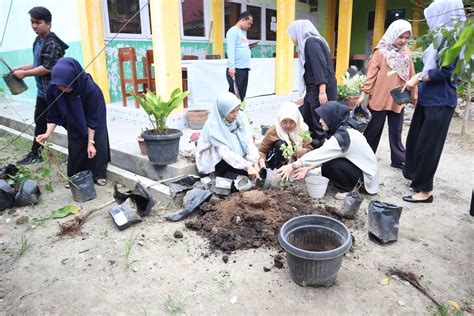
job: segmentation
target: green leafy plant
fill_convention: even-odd
[[[300,131],[299,135],[302,139],[304,141],[298,141],[294,143],[290,144],[285,144],[281,145],[280,149],[282,152],[283,157],[287,160],[291,162],[295,155],[295,154],[301,150],[303,145],[303,142],[308,142],[312,140],[311,135],[309,131]]]
[[[179,87],[172,92],[169,100],[165,100],[160,96],[156,95],[156,94],[149,90],[146,93],[143,98],[134,94],[132,91],[128,91],[137,101],[147,114],[153,127],[155,134],[165,134],[168,128],[166,123],[167,119],[174,109],[175,110],[183,101],[183,100],[189,93],[188,91],[182,92]]]
[[[66,205],[52,212],[52,218],[55,219],[63,218],[71,214],[75,214],[79,212],[81,210],[78,206],[72,205]]]
[[[337,91],[338,99],[344,101],[348,100],[350,96],[357,96],[360,94],[366,78],[363,74],[357,74],[351,77],[348,71],[342,78],[342,84],[337,86]]]

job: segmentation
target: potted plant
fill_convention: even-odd
[[[183,92],[178,88],[172,92],[169,100],[164,100],[163,98],[148,90],[143,99],[132,92],[130,92],[147,114],[154,129],[145,130],[142,134],[145,143],[149,160],[154,164],[159,165],[167,165],[176,161],[179,151],[179,142],[180,138],[183,134],[180,130],[168,128],[166,123],[169,116],[183,101],[183,100],[190,92]]]
[[[351,77],[348,71],[342,78],[342,84],[337,86],[337,91],[338,101],[339,101],[348,105],[349,109],[353,109],[356,104],[360,94],[366,78],[364,75],[358,74]]]

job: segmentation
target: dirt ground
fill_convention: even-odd
[[[207,240],[185,226],[184,221],[173,223],[165,221],[164,214],[173,211],[158,203],[144,221],[123,231],[117,229],[105,209],[92,215],[82,227],[82,235],[74,238],[59,238],[57,220],[49,219],[52,211],[68,204],[76,204],[54,166],[53,181],[54,193],[43,191],[41,203],[0,213],[0,313],[7,315],[32,314],[121,314],[144,315],[167,314],[272,314],[372,314],[436,314],[435,305],[409,283],[396,278],[384,278],[387,271],[393,268],[415,273],[429,292],[452,312],[457,304],[466,310],[474,308],[474,285],[473,262],[474,218],[468,215],[473,181],[474,125],[469,125],[470,137],[459,138],[460,120],[454,118],[435,180],[434,204],[411,204],[403,202],[401,197],[409,192],[408,182],[401,176],[401,171],[390,167],[388,138],[385,131],[377,154],[383,184],[378,196],[366,196],[354,225],[350,229],[355,239],[353,251],[346,254],[335,285],[329,288],[301,287],[291,280],[285,259],[282,268],[274,267],[275,257],[285,255],[278,246],[233,251],[226,258],[221,251],[210,252]],[[367,234],[367,208],[369,200],[381,200],[403,206],[398,241],[382,247],[369,240]],[[0,153],[0,163],[13,162],[28,151],[28,142],[19,142]],[[105,187],[96,187],[98,198],[82,204],[85,209],[94,208],[112,199],[113,188],[111,183]],[[340,207],[343,203],[333,199],[334,190],[330,188],[324,199],[310,203]],[[11,138],[0,132],[0,148]],[[183,238],[174,237],[177,230],[182,232]],[[41,179],[42,187],[49,180]],[[17,224],[22,217],[25,223]]]

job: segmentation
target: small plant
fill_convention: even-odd
[[[128,91],[137,101],[145,111],[149,117],[151,123],[155,134],[165,134],[168,128],[166,122],[168,117],[183,101],[183,100],[189,93],[188,91],[182,92],[180,88],[178,88],[173,91],[169,100],[167,101],[162,98],[162,96],[158,96],[154,93],[152,91],[148,90],[143,99],[139,96],[135,95],[132,91]]]
[[[127,271],[131,266],[132,264],[138,261],[139,260],[131,260],[130,255],[131,257],[132,249],[138,237],[137,233],[136,235],[132,234],[125,242],[124,249],[124,255],[123,253],[124,260],[126,267]]]
[[[343,101],[347,101],[351,96],[357,96],[360,94],[366,78],[364,75],[358,74],[351,77],[348,71],[342,78],[342,84],[337,86],[337,91],[338,99]]]
[[[101,229],[100,234],[100,235],[104,237],[108,237],[108,235],[109,231],[105,228],[103,229]]]
[[[185,307],[184,301],[179,301],[175,300],[169,295],[168,295],[163,303],[166,311],[167,312],[172,315],[181,315],[185,313],[184,309]]]
[[[50,217],[49,216],[45,216],[43,217],[35,218],[29,221],[28,221],[27,225],[27,229],[25,230],[32,230],[39,226],[44,226],[44,222],[50,219]]]
[[[217,282],[217,285],[220,291],[225,294],[230,294],[230,293],[235,285],[235,284],[233,281],[224,279]]]
[[[299,152],[302,148],[304,142],[306,141],[307,142],[312,140],[311,135],[309,131],[300,131],[299,136],[302,138],[303,142],[298,141],[292,144],[283,144],[280,148],[281,151],[284,158],[289,161],[293,161],[295,154]]]
[[[21,237],[20,241],[17,241],[16,244],[16,250],[15,248],[16,258],[18,259],[25,254],[25,252],[31,248],[32,247],[32,243],[31,245],[28,240],[24,234],[22,234]]]

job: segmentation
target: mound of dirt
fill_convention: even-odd
[[[204,215],[191,218],[186,223],[187,227],[197,231],[200,235],[209,238],[211,250],[219,249],[225,252],[241,249],[258,248],[262,246],[273,247],[278,247],[278,236],[279,230],[283,223],[292,218],[300,215],[317,214],[340,218],[333,214],[332,206],[316,205],[305,195],[287,191],[273,190],[264,191],[256,190],[241,193],[236,193],[223,199],[215,198],[201,206]]]

